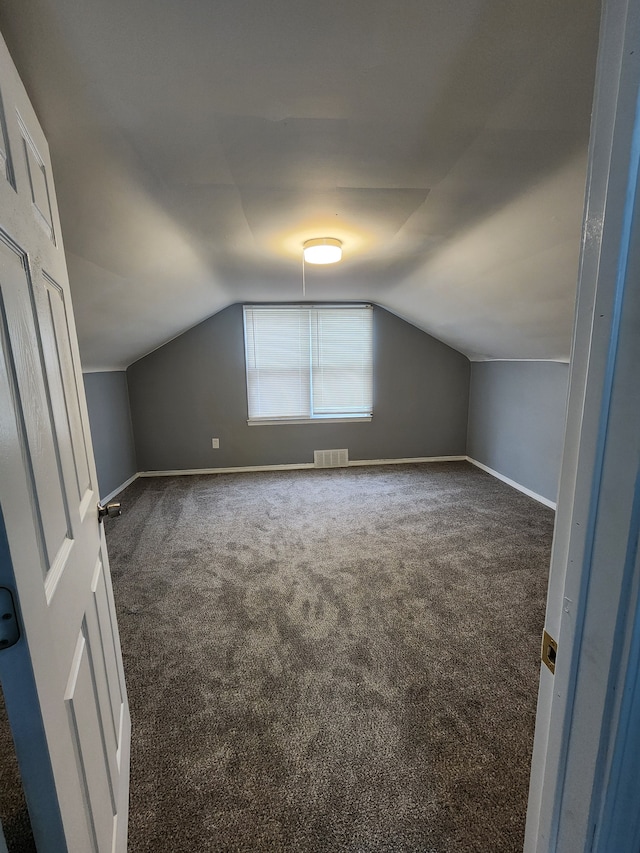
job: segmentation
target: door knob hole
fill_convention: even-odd
[[[8,620],[12,618],[12,614],[10,613],[5,613],[2,615],[2,619],[4,620]]]

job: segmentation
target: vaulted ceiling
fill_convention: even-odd
[[[245,300],[288,301],[301,299],[301,247],[305,239],[330,235],[344,241],[344,261],[329,268],[307,268],[306,293],[311,300],[369,299],[387,308],[473,358],[568,358],[570,348],[600,7],[597,0],[324,0],[59,0],[0,0],[0,26],[49,140],[84,368],[121,368],[228,304]]]

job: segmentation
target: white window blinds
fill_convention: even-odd
[[[272,420],[296,420],[371,417],[372,408],[373,350],[373,308],[366,306],[244,306],[247,388],[249,421]]]

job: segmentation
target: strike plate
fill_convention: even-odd
[[[12,595],[9,589],[0,587],[0,650],[3,650],[16,644],[20,636],[18,624]]]
[[[557,652],[557,643],[545,630],[543,633],[541,653],[541,660],[554,675],[555,672],[555,667]]]

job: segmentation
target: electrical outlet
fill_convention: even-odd
[[[212,448],[215,449],[219,449],[220,445],[219,439],[217,438],[212,438]]]

